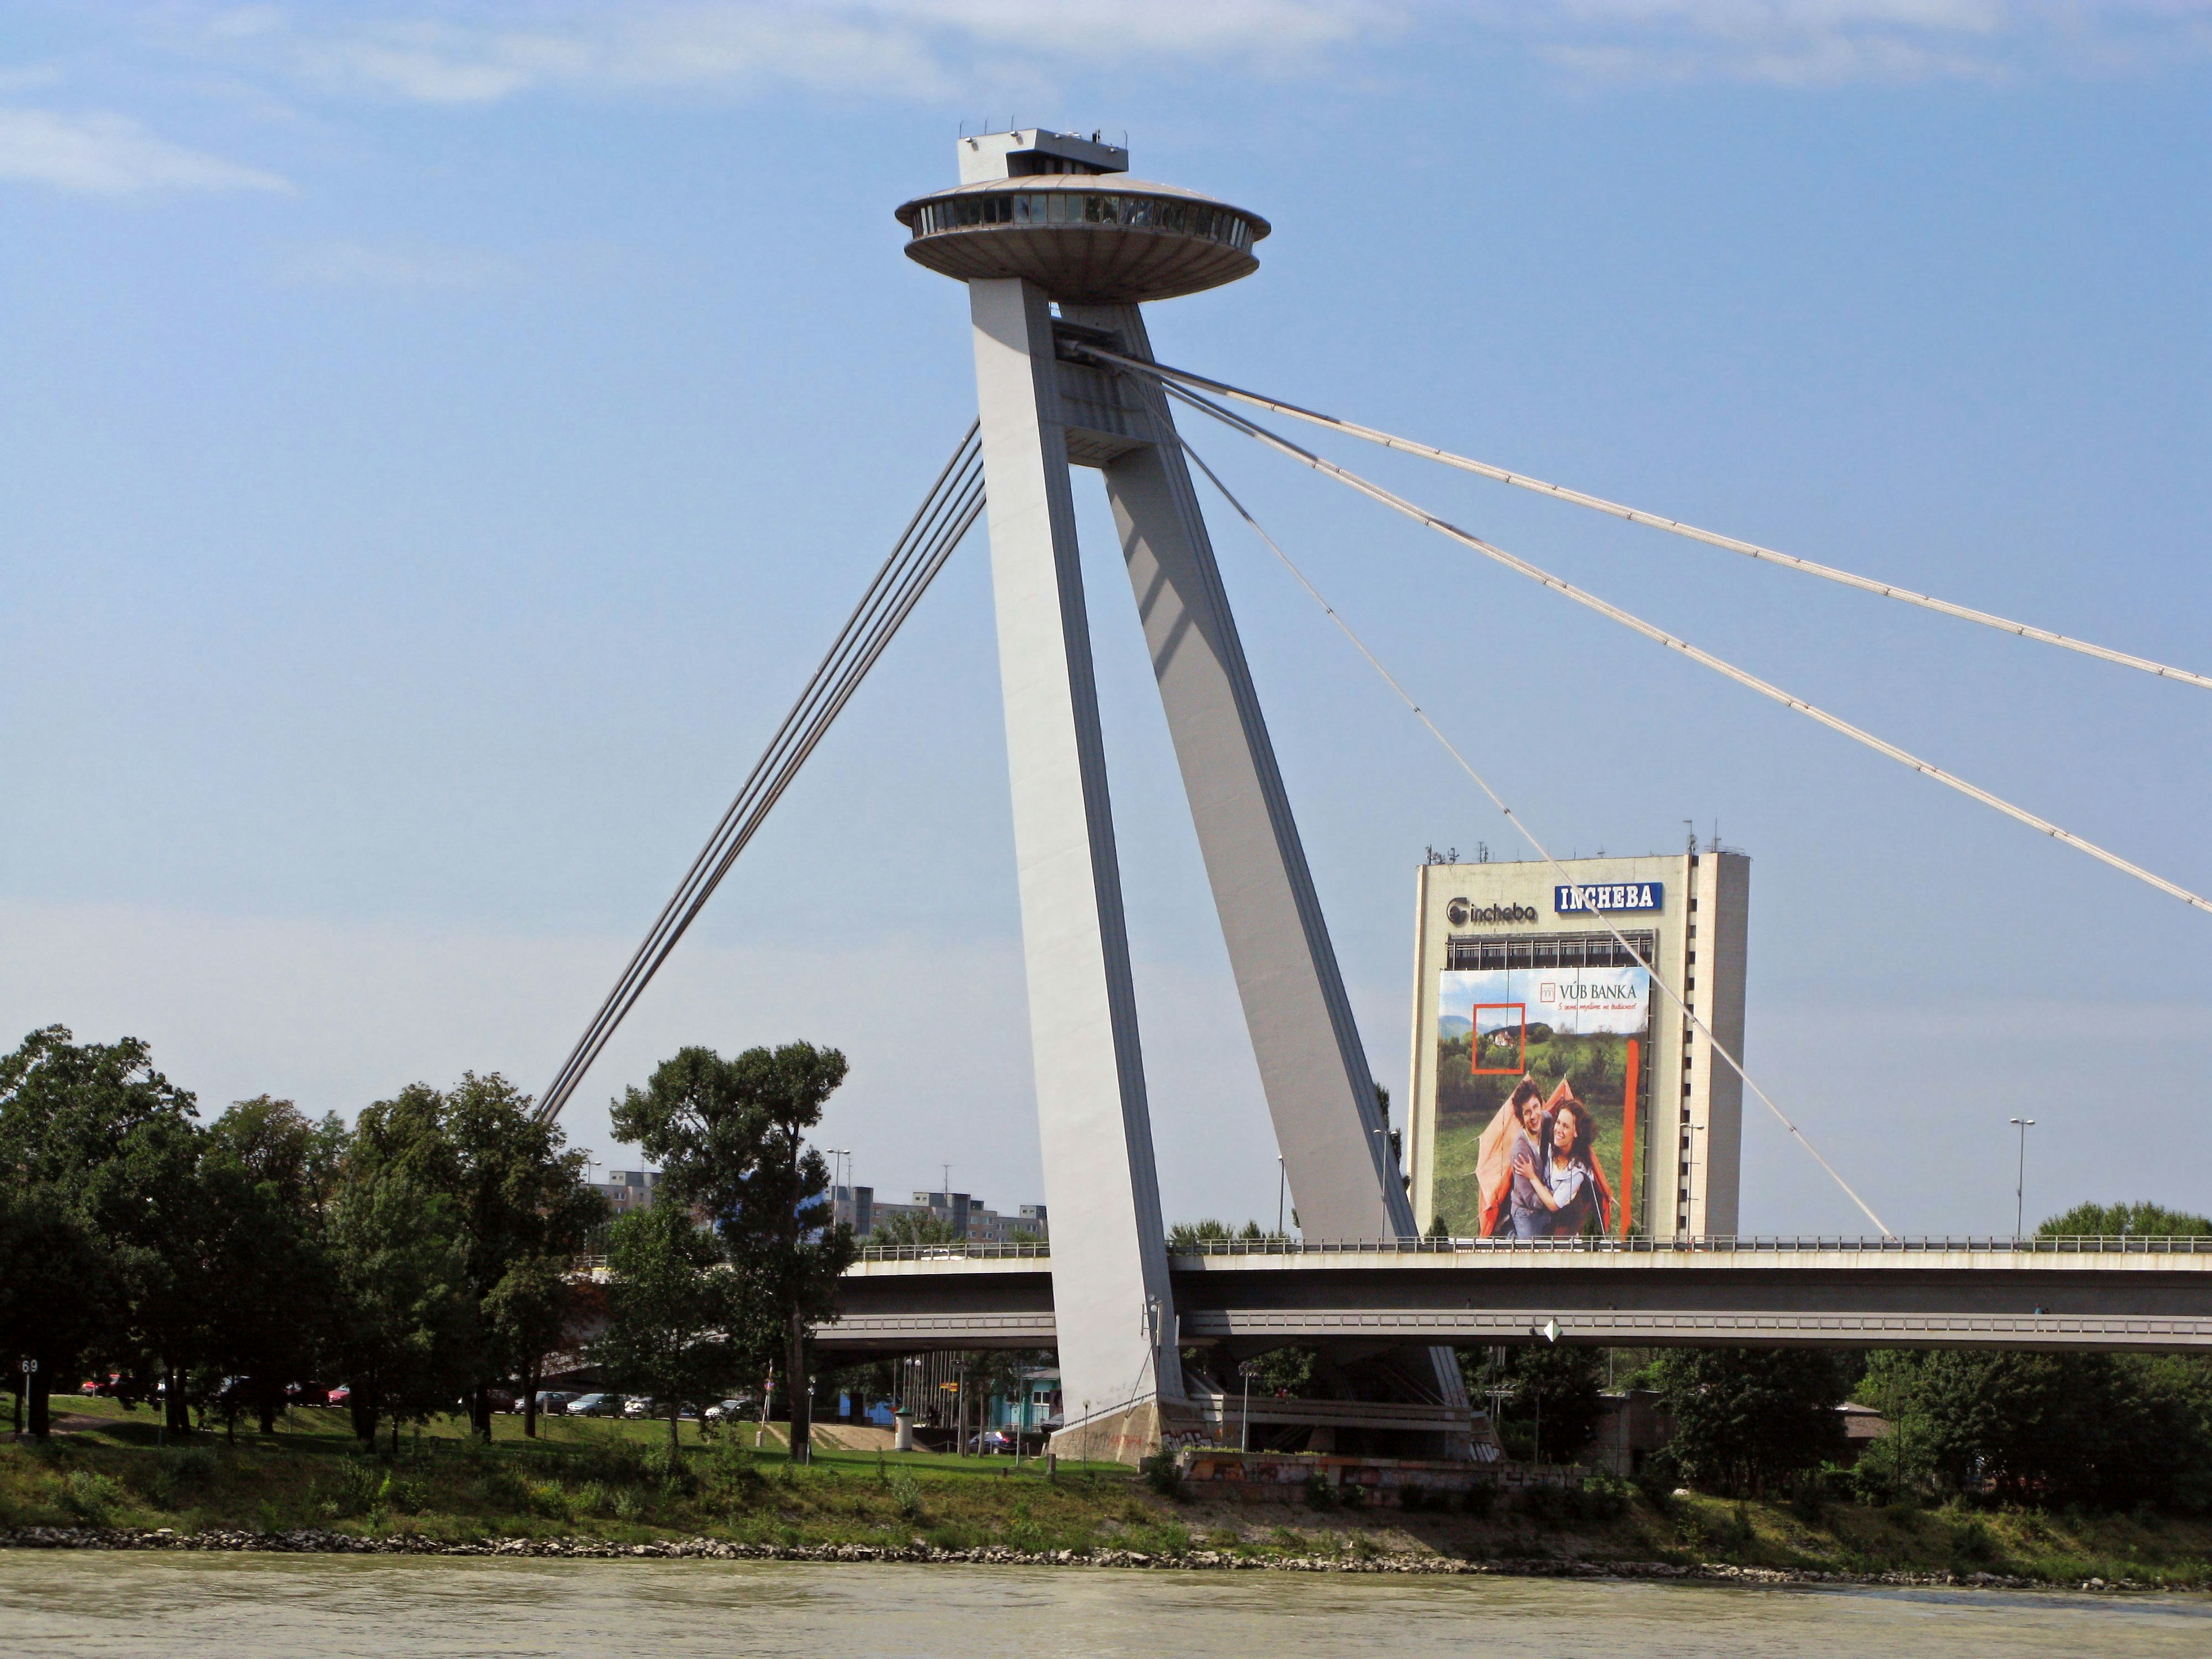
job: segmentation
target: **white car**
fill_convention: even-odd
[[[725,1400],[707,1408],[704,1414],[706,1420],[720,1423],[737,1421],[745,1418],[755,1407],[755,1402],[740,1397]]]
[[[631,1396],[625,1400],[621,1409],[621,1415],[627,1419],[641,1419],[655,1415],[655,1403],[650,1397]]]

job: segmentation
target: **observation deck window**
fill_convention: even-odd
[[[915,216],[912,234],[917,239],[957,230],[999,225],[1049,225],[1084,223],[1163,231],[1212,241],[1244,252],[1255,241],[1252,222],[1235,211],[1178,199],[1121,193],[1061,191],[1047,192],[988,192],[954,197],[922,204]]]

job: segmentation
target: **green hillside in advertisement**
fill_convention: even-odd
[[[1623,1197],[1628,1199],[1627,1224],[1643,1226],[1645,1199],[1638,1120],[1649,1066],[1649,974],[1640,968],[1450,970],[1440,975],[1433,1190],[1434,1214],[1459,1237],[1558,1237],[1562,1231],[1623,1232]],[[1580,1161],[1595,1200],[1553,1212],[1534,1194],[1534,1182],[1556,1195],[1578,1185],[1570,1164]],[[1526,1152],[1524,1180],[1516,1188],[1513,1168],[1517,1152]],[[1555,1121],[1564,1110],[1578,1121],[1562,1138]]]

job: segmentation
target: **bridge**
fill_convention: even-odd
[[[1648,1241],[1410,1239],[1348,1242],[1209,1241],[1170,1251],[1178,1346],[1220,1348],[1237,1358],[1285,1345],[1481,1346],[1544,1341],[1613,1346],[1894,1346],[2212,1352],[2212,1238],[1742,1238]],[[841,1282],[838,1319],[817,1329],[816,1344],[844,1361],[927,1349],[1048,1348],[1057,1342],[1051,1257],[1046,1245],[970,1245],[867,1249]]]
[[[1225,1425],[1231,1360],[1295,1343],[1317,1352],[1335,1400],[1269,1405],[1316,1428],[1352,1427],[1370,1448],[1474,1452],[1474,1414],[1453,1349],[1516,1342],[2212,1350],[2212,1250],[2204,1241],[1901,1239],[1743,1068],[1728,870],[1691,846],[1680,876],[1637,887],[1635,909],[1704,921],[1704,991],[1689,921],[1674,957],[1613,926],[1607,887],[1581,886],[1190,447],[1174,412],[1190,410],[1673,653],[2200,912],[2211,902],[1496,546],[1257,422],[1258,410],[1825,580],[2203,690],[2212,678],[1713,532],[1158,362],[1143,308],[1251,275],[1270,223],[1248,209],[1129,174],[1127,152],[1101,139],[1030,129],[961,138],[958,180],[899,207],[909,259],[965,287],[979,414],[538,1107],[556,1115],[963,538],[988,523],[1049,1247],[872,1250],[842,1279],[838,1316],[815,1334],[823,1353],[849,1359],[933,1349],[1054,1348],[1068,1403],[1102,1418],[1117,1456]],[[1575,969],[1643,975],[1630,998],[1665,1051],[1626,1043],[1618,1189],[1608,1189],[1587,1103],[1527,1058],[1479,1076],[1524,1075],[1481,1134],[1482,1230],[1564,1237],[1427,1238],[1407,1193],[1193,480],[1196,466],[1525,842],[1593,933],[1573,940]],[[1079,467],[1104,483],[1303,1242],[1165,1243],[1071,479]],[[1882,1235],[1864,1240],[1700,1237],[1733,1225],[1737,1110],[1747,1092],[1774,1115]],[[1635,1157],[1627,1152],[1638,1089],[1663,1069]]]

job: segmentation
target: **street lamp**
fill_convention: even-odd
[[[1238,1370],[1243,1384],[1242,1411],[1240,1419],[1240,1452],[1249,1453],[1249,1399],[1251,1378],[1257,1368],[1256,1360],[1248,1359],[1239,1363]]]
[[[2024,1169],[2026,1130],[2035,1124],[2034,1119],[2016,1116],[2010,1119],[2009,1122],[2019,1128],[2019,1149],[2016,1172],[2016,1210],[2014,1241],[2017,1245],[2021,1238],[2024,1222]]]

